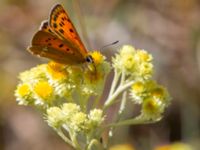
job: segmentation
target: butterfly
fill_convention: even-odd
[[[92,56],[88,54],[88,52],[81,40],[76,30],[67,13],[64,9],[61,4],[56,4],[51,10],[49,19],[42,22],[39,31],[37,31],[33,37],[30,48],[28,46],[28,51],[35,55],[48,58],[59,63],[70,65],[72,65],[81,64],[86,62],[95,64],[94,63]]]

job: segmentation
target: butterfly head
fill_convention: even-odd
[[[90,55],[87,55],[85,59],[87,63],[94,63],[94,59],[93,59],[92,55],[88,54]]]
[[[98,51],[91,51],[93,52],[89,52],[87,56],[86,55],[85,60],[87,63],[89,68],[92,72],[96,72],[98,67],[99,66],[104,62],[104,58],[106,58]]]

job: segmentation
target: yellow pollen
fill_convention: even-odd
[[[142,61],[151,61],[152,59],[151,55],[146,52],[147,51],[141,50],[137,52],[137,53],[139,57]]]
[[[144,104],[143,108],[146,113],[152,114],[156,114],[159,110],[159,104],[153,99],[147,99],[147,100]]]
[[[17,93],[21,96],[23,97],[24,96],[28,95],[30,92],[30,88],[28,84],[21,84],[23,85],[19,85],[17,89]]]
[[[164,92],[162,88],[157,88],[152,91],[152,96],[159,98],[162,98],[164,94]]]
[[[142,82],[137,82],[132,85],[132,90],[137,93],[140,93],[144,91],[144,86]]]
[[[91,55],[93,59],[95,64],[97,65],[102,63],[104,59],[104,57],[99,51],[95,51],[89,54]]]
[[[65,66],[62,64],[61,64],[54,62],[50,62],[49,64],[48,62],[47,71],[50,75],[51,75],[53,79],[62,79],[66,77],[67,73],[64,69]]]
[[[53,91],[52,85],[51,87],[47,81],[40,81],[35,85],[34,90],[37,95],[43,99],[45,99],[52,95]]]

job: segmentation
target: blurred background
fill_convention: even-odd
[[[125,44],[129,44],[133,45],[137,48],[145,49],[152,53],[154,58],[155,72],[155,79],[161,84],[165,85],[168,89],[173,99],[172,103],[165,113],[164,119],[157,123],[149,125],[142,125],[120,128],[115,136],[113,143],[118,143],[130,142],[138,150],[150,150],[158,145],[167,144],[175,142],[183,142],[192,145],[196,150],[200,149],[200,0],[89,0],[6,0],[1,0],[0,3],[0,150],[56,150],[54,149],[64,150],[68,149],[66,145],[43,120],[42,116],[37,111],[30,107],[18,106],[15,100],[14,91],[18,82],[17,78],[19,73],[25,70],[48,61],[45,59],[38,58],[29,54],[26,50],[34,33],[37,31],[41,21],[48,18],[49,13],[53,5],[57,3],[63,4],[82,37],[85,44],[88,49],[99,49],[103,46],[119,39],[119,44],[110,47],[103,51],[109,60],[116,50]],[[132,116],[132,111],[130,106],[128,116]]]

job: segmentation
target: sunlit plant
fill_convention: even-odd
[[[108,141],[112,137],[114,130],[113,129],[120,126],[152,123],[160,120],[163,116],[164,111],[170,102],[170,97],[166,88],[159,84],[152,78],[153,72],[152,55],[145,50],[137,49],[129,45],[125,45],[112,57],[112,61],[110,64],[101,53],[96,51],[90,53],[90,54],[94,60],[94,64],[80,65],[66,65],[52,61],[46,64],[42,64],[19,74],[19,80],[20,80],[15,92],[16,99],[19,105],[27,105],[32,106],[42,112],[44,120],[48,123],[63,140],[76,150],[98,150],[109,149],[110,145]],[[121,119],[124,111],[127,107],[127,103],[134,105],[140,105],[141,109],[139,115],[132,118]],[[108,111],[114,105],[119,105],[118,110],[114,119],[110,120],[107,119]],[[106,85],[105,82],[108,75],[112,70],[114,73],[111,86]],[[106,99],[101,99],[104,89],[110,89]],[[101,136],[107,134],[109,137]],[[91,68],[95,66],[95,71]]]

